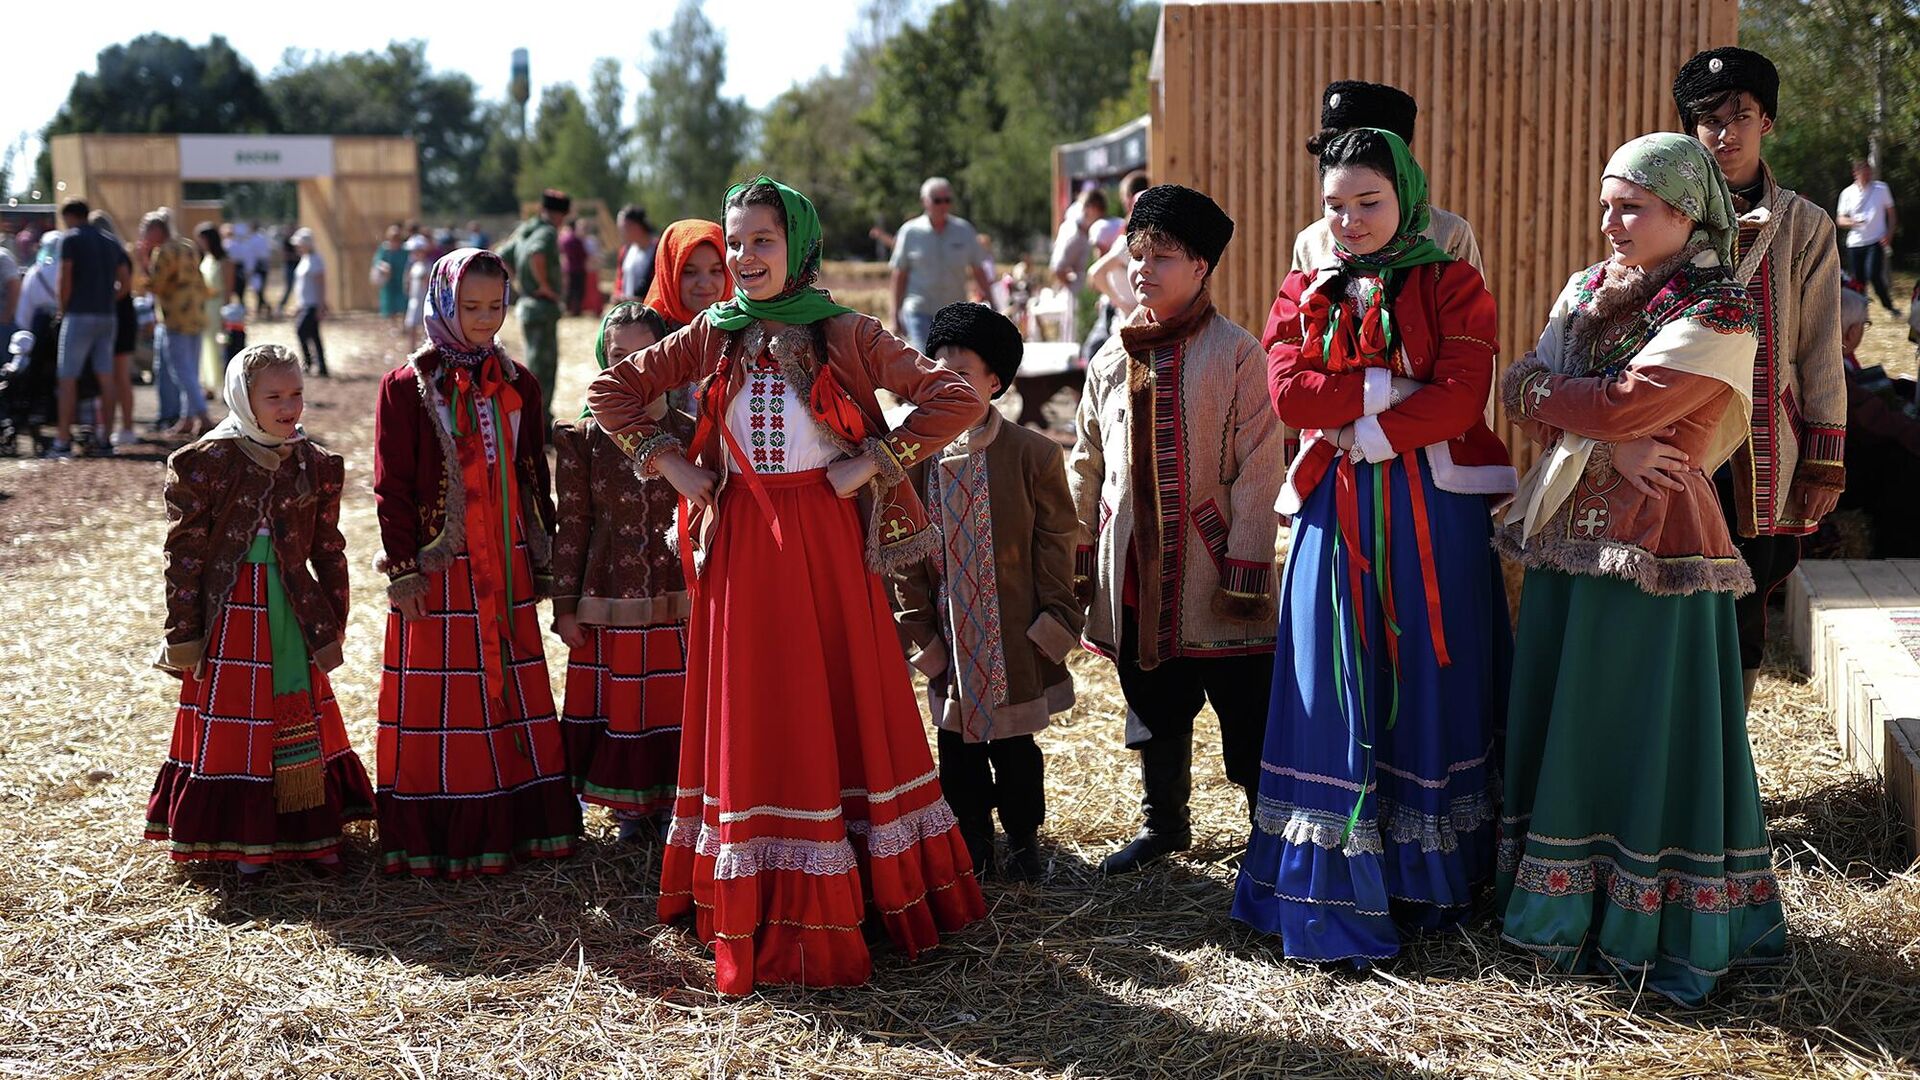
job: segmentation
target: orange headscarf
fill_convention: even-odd
[[[674,327],[690,324],[698,312],[690,310],[683,304],[680,294],[681,274],[690,255],[701,244],[711,244],[716,254],[725,259],[724,232],[718,223],[701,219],[686,219],[669,224],[659,238],[654,276],[644,302],[646,306],[662,316]],[[733,298],[734,289],[730,275],[724,275],[722,291],[717,302]]]

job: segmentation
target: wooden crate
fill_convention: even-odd
[[[1421,106],[1414,150],[1430,175],[1433,203],[1465,216],[1475,227],[1500,315],[1503,360],[1519,359],[1535,341],[1555,298],[1572,273],[1604,257],[1595,210],[1600,171],[1613,148],[1638,135],[1679,126],[1669,87],[1680,65],[1696,51],[1737,42],[1737,0],[1317,0],[1283,3],[1176,3],[1162,6],[1153,99],[1151,177],[1206,190],[1238,225],[1214,285],[1214,300],[1226,315],[1257,334],[1290,264],[1293,237],[1321,214],[1316,167],[1302,145],[1318,128],[1320,93],[1330,80],[1357,79],[1389,83],[1410,92]],[[1503,421],[1497,424],[1523,469],[1535,456],[1532,445]]]

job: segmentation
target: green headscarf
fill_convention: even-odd
[[[1738,222],[1730,188],[1719,165],[1700,141],[1690,136],[1665,132],[1645,135],[1625,143],[1614,152],[1603,172],[1603,176],[1623,179],[1644,187],[1697,223],[1697,231],[1704,231],[1725,268],[1733,269]]]
[[[1344,263],[1379,272],[1396,271],[1433,263],[1453,260],[1425,234],[1431,219],[1427,176],[1403,139],[1395,133],[1377,128],[1358,128],[1348,132],[1367,132],[1383,138],[1390,148],[1394,171],[1393,177],[1400,214],[1395,234],[1384,246],[1363,256],[1348,252],[1335,237],[1335,255]]]
[[[813,286],[819,271],[821,225],[816,209],[803,194],[764,175],[732,187],[725,198],[728,203],[745,190],[759,184],[770,185],[778,191],[785,211],[787,248],[786,287],[775,298],[757,302],[738,289],[733,298],[706,309],[709,322],[726,331],[742,330],[756,319],[795,325],[807,325],[854,310],[834,302],[826,291]]]
[[[644,306],[639,300],[627,299],[615,303],[605,311],[594,341],[594,358],[599,370],[606,371],[611,364],[605,352],[609,341],[609,327],[615,319],[616,315],[630,308],[639,308]],[[591,409],[583,407],[580,419],[585,420],[591,417]]]

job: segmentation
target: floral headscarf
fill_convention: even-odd
[[[1696,222],[1699,230],[1706,234],[1724,267],[1733,268],[1738,215],[1723,171],[1701,142],[1690,136],[1665,132],[1646,135],[1627,142],[1616,150],[1603,170],[1603,176],[1626,180],[1645,188]]]
[[[477,262],[491,262],[499,271],[503,301],[508,299],[508,271],[505,263],[498,254],[488,250],[468,247],[455,250],[440,258],[432,268],[427,285],[424,322],[429,340],[449,365],[472,368],[491,356],[505,356],[496,339],[484,347],[476,348],[469,344],[461,328],[458,305],[458,289],[461,281]]]

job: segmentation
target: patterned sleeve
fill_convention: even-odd
[[[319,582],[343,627],[348,619],[350,599],[349,567],[345,541],[339,523],[344,484],[344,460],[339,454],[324,453],[317,469],[319,503],[310,560]]]

